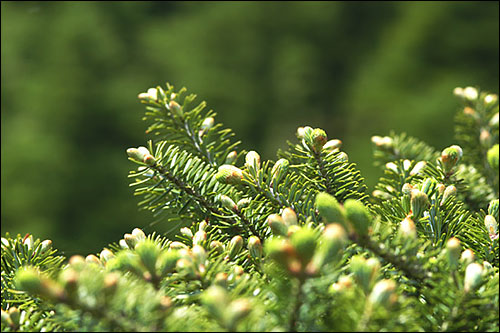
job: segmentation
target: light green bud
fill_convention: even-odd
[[[251,304],[247,299],[241,298],[242,299],[237,299],[231,302],[228,307],[227,318],[227,327],[234,327],[244,318],[251,312]]]
[[[255,170],[256,170],[260,169],[261,161],[260,155],[255,151],[251,151],[247,153],[245,157],[245,166],[248,168],[252,168]]]
[[[490,166],[494,169],[498,171],[499,167],[499,144],[496,144],[490,148],[487,153],[487,159]]]
[[[126,233],[125,235],[124,233],[124,240],[126,243],[129,249],[134,249],[138,242],[137,237],[132,234],[130,234]]]
[[[20,316],[21,314],[18,308],[16,307],[10,307],[8,311],[9,316],[11,320],[15,327],[18,327],[20,323]]]
[[[181,106],[175,101],[171,100],[168,104],[168,108],[174,116],[179,116],[180,118],[183,114],[183,112]]]
[[[307,266],[307,265],[313,256],[316,248],[317,236],[316,232],[314,230],[307,227],[301,227],[300,229],[292,234],[290,238],[290,242],[298,256],[303,266]]]
[[[40,255],[44,254],[48,252],[52,249],[52,241],[50,240],[44,240],[40,245]]]
[[[238,235],[232,238],[229,244],[228,249],[228,255],[227,255],[229,259],[234,259],[240,252],[243,246],[244,241],[242,237]]]
[[[470,263],[466,268],[464,282],[464,291],[468,293],[469,292],[474,290],[482,283],[483,266],[477,263]]]
[[[369,227],[371,224],[372,219],[368,210],[363,203],[357,200],[353,199],[347,199],[344,203],[345,214],[347,218],[351,224],[358,235],[363,236],[367,235]]]
[[[267,223],[270,227],[273,234],[278,236],[281,235],[286,235],[288,230],[288,228],[284,222],[282,217],[280,215],[276,214],[270,214],[267,219]]]
[[[132,232],[132,235],[136,237],[137,241],[138,242],[142,241],[146,239],[146,235],[145,234],[142,230],[143,229],[138,228],[134,228]]]
[[[322,149],[325,151],[330,152],[340,149],[342,145],[342,141],[338,139],[334,139],[327,141],[324,145]]]
[[[43,286],[42,285],[42,281],[38,271],[31,267],[26,267],[19,269],[15,276],[15,284],[19,290],[23,290],[31,294],[38,294],[42,293]]]
[[[223,250],[224,252],[224,247],[222,243],[219,241],[212,241],[210,244],[210,249],[215,251],[216,254],[222,254]]]
[[[339,223],[346,227],[346,220],[344,208],[340,205],[336,198],[329,194],[325,192],[321,192],[317,194],[315,201],[315,206],[318,210],[320,214],[327,223]]]
[[[263,252],[263,248],[260,239],[256,236],[250,236],[248,240],[248,249],[250,254],[254,259],[259,260],[261,259]]]
[[[318,128],[316,128],[311,132],[310,139],[311,140],[308,140],[307,135],[305,139],[309,141],[308,143],[315,153],[320,153],[322,150],[327,141],[327,137],[326,132],[322,129]]]
[[[396,284],[393,280],[385,279],[376,283],[371,293],[370,292],[369,300],[371,304],[376,305],[387,306],[395,302],[396,296],[395,292],[396,288]]]
[[[222,206],[231,211],[236,212],[238,211],[238,208],[235,202],[229,197],[225,195],[220,195],[220,201],[222,205]]]
[[[191,238],[192,240],[193,236],[193,233],[191,229],[187,227],[184,227],[180,229],[180,233],[186,237]]]
[[[498,224],[494,216],[490,215],[486,215],[484,219],[484,223],[489,233],[490,237],[494,236],[498,234]]]
[[[410,175],[413,176],[421,173],[422,170],[426,167],[427,163],[426,161],[418,161],[420,162],[416,163],[412,170],[410,171]]]
[[[281,215],[284,223],[288,226],[295,225],[299,224],[298,223],[297,216],[295,212],[292,208],[288,207],[284,209]]]
[[[453,237],[447,241],[446,246],[446,252],[448,260],[449,263],[451,267],[455,267],[458,263],[461,253],[461,244],[460,242],[457,238]]]
[[[204,231],[200,230],[196,232],[193,237],[193,245],[201,245],[205,242],[207,238],[207,233]]]
[[[159,273],[159,277],[164,277],[168,274],[173,272],[175,269],[177,261],[178,260],[180,259],[180,255],[178,251],[179,250],[173,250],[171,249],[167,251],[162,251],[162,252],[158,259],[156,263],[156,268]]]
[[[319,268],[326,264],[332,262],[337,259],[340,252],[342,248],[346,245],[347,241],[347,235],[344,227],[337,223],[327,224],[320,237],[318,248],[313,258],[314,265]]]
[[[105,263],[115,257],[115,256],[111,250],[104,248],[100,253],[100,258],[101,262]]]
[[[450,185],[446,187],[444,192],[443,195],[440,205],[443,205],[448,199],[448,198],[456,196],[457,190],[455,186],[451,185]]]
[[[286,158],[281,158],[276,162],[271,171],[272,182],[273,184],[277,182],[287,173],[289,166],[289,162]]]
[[[213,127],[215,121],[213,117],[207,117],[209,118],[205,118],[201,126],[201,129],[206,132],[207,131]]]
[[[242,170],[232,165],[225,164],[225,165],[220,166],[216,175],[216,180],[222,183],[227,184],[240,184],[243,177],[243,175]]]
[[[415,239],[417,235],[417,232],[416,227],[414,222],[410,217],[406,217],[406,218],[402,220],[399,226],[399,233],[402,237],[411,239]]]
[[[411,192],[411,196],[410,201],[413,218],[415,220],[419,220],[422,216],[424,211],[428,209],[430,205],[428,198],[428,196],[423,192],[417,189],[413,189]]]
[[[136,245],[135,250],[144,266],[150,272],[152,276],[156,276],[156,263],[158,259],[160,253],[160,249],[154,241],[150,240],[146,240]]]
[[[387,136],[383,137],[377,136],[372,136],[371,140],[375,145],[377,147],[383,150],[392,150],[394,145],[393,140],[391,137]]]
[[[443,170],[446,174],[450,173],[460,160],[463,154],[461,147],[457,145],[453,145],[447,148],[446,148],[442,151],[440,159],[442,163],[443,169]]]
[[[499,215],[499,209],[500,205],[499,203],[499,199],[494,199],[496,200],[491,200],[488,207],[488,215],[493,215],[498,221]]]
[[[237,152],[235,151],[230,151],[226,157],[225,164],[230,165],[231,165],[236,161],[237,157]]]

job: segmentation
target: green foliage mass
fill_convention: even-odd
[[[31,234],[52,239],[66,255],[94,251],[96,244],[103,246],[139,224],[147,231],[170,231],[171,225],[151,223],[151,215],[138,212],[130,190],[123,181],[129,171],[122,161],[126,147],[147,140],[137,114],[133,111],[136,93],[152,85],[163,84],[164,78],[195,91],[218,112],[218,122],[231,125],[242,142],[242,149],[258,151],[265,159],[274,159],[276,150],[287,150],[286,142],[294,140],[294,129],[305,124],[322,128],[331,136],[342,139],[352,161],[356,162],[371,189],[382,172],[373,166],[368,143],[371,135],[393,131],[422,139],[434,148],[454,144],[452,126],[448,125],[458,104],[449,93],[450,87],[464,85],[482,86],[498,92],[499,24],[498,2],[454,1],[432,2],[319,2],[311,1],[277,2],[99,1],[1,1],[1,136],[1,219],[4,232]]]
[[[148,89],[137,96],[146,108],[147,133],[152,136],[147,145],[126,149],[133,167],[129,175],[136,195],[141,198],[140,207],[153,213],[157,220],[176,229],[175,237],[136,228],[98,252],[66,258],[53,249],[51,241],[5,234],[1,241],[2,331],[445,331],[499,331],[499,276],[498,95],[481,91],[474,87],[456,88],[453,93],[465,104],[456,117],[455,130],[458,144],[438,149],[405,134],[372,137],[375,162],[384,170],[374,190],[369,193],[360,172],[344,150],[339,139],[329,138],[325,130],[308,126],[298,127],[295,141],[288,141],[288,150],[279,150],[277,161],[262,158],[256,150],[244,151],[231,130],[216,122],[217,114],[184,88],[177,90],[169,84]]]

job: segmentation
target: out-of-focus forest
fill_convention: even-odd
[[[286,140],[294,140],[296,127],[306,125],[325,129],[329,137],[341,139],[351,161],[357,163],[371,188],[381,173],[372,166],[371,135],[387,135],[392,130],[418,137],[439,149],[453,144],[453,116],[460,105],[451,92],[457,86],[476,86],[498,93],[499,76],[499,2],[180,2],[135,1],[111,2],[23,2],[1,1],[1,233],[31,233],[42,239],[52,238],[55,246],[67,254],[96,252],[139,225],[147,232],[170,230],[164,223],[151,224],[154,220],[149,212],[139,211],[126,174],[136,166],[127,160],[126,148],[145,144],[147,137],[142,116],[145,111],[136,96],[150,87],[170,82],[178,88],[185,86],[218,113],[216,120],[233,129],[247,150],[254,149],[265,159],[276,159],[276,150],[286,147]]]

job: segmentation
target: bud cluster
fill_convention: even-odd
[[[355,233],[359,236],[366,236],[369,232],[372,218],[366,206],[360,201],[352,199],[347,199],[343,205],[338,202],[335,197],[325,192],[320,192],[316,197],[315,206],[326,223],[338,223],[344,226],[345,229],[350,233]]]
[[[149,151],[146,147],[141,146],[137,148],[128,148],[127,151],[128,156],[133,160],[143,163],[147,164],[149,166],[153,166],[156,164],[156,160],[153,155],[151,155]]]
[[[274,261],[291,275],[302,279],[308,277],[315,276],[322,267],[338,259],[344,246],[347,244],[347,236],[344,228],[337,223],[333,223],[326,226],[320,234],[317,229],[313,229],[307,226],[299,226],[296,224],[289,225],[287,234],[283,232],[278,236],[267,240],[265,246],[265,253]],[[283,222],[283,229],[287,228],[285,222]]]

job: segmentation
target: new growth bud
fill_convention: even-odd
[[[487,160],[489,164],[494,170],[498,171],[499,167],[499,144],[496,144],[490,148],[487,153]]]
[[[363,203],[357,200],[351,199],[347,199],[344,203],[345,214],[347,218],[351,224],[358,235],[363,236],[367,235],[369,227],[372,219],[368,210]]]
[[[411,192],[410,205],[411,203],[412,216],[414,220],[417,220],[421,218],[425,210],[427,210],[430,205],[428,198],[428,196],[423,192],[417,189],[412,189]]]
[[[225,165],[220,166],[216,175],[216,180],[222,183],[227,184],[240,184],[243,177],[243,175],[242,170],[232,165],[225,164]]]
[[[263,252],[263,248],[260,239],[256,236],[251,236],[248,240],[248,249],[250,254],[254,259],[259,260],[261,259]]]
[[[447,241],[446,248],[446,252],[448,260],[449,263],[451,267],[455,267],[458,263],[461,253],[461,246],[460,242],[457,238],[453,237]]]
[[[326,223],[334,223],[336,222],[346,226],[345,213],[343,208],[336,199],[336,198],[329,194],[325,192],[321,192],[316,195],[315,205],[319,212],[321,216],[322,216]]]
[[[461,159],[463,153],[461,147],[457,145],[453,145],[449,147],[444,149],[441,154],[440,160],[445,174],[449,174]]]
[[[466,269],[464,281],[464,290],[465,292],[469,292],[476,289],[481,283],[482,282],[483,266],[477,263],[470,263],[467,267]]]
[[[250,169],[251,168],[255,170],[256,171],[260,169],[261,159],[260,160],[260,155],[255,151],[251,151],[247,153],[245,157],[245,166]]]

